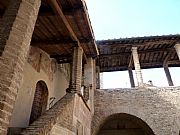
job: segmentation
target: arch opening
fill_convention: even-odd
[[[38,81],[36,85],[35,94],[34,93],[34,98],[33,102],[32,107],[30,118],[29,124],[31,124],[36,120],[42,115],[43,115],[46,110],[48,101],[48,89],[46,83],[43,81]]]
[[[141,119],[135,116],[129,114],[121,113],[119,114],[115,114],[110,116],[104,121],[100,127],[98,132],[97,135],[155,135],[150,127]]]

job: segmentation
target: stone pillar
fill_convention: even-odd
[[[87,62],[84,67],[84,76],[85,74],[84,83],[85,87],[86,85],[86,90],[90,90],[89,91],[85,91],[89,93],[89,96],[88,105],[90,105],[91,111],[94,112],[94,103],[93,105],[94,101],[94,88],[95,90],[94,83],[94,70],[95,60],[93,58],[89,58],[88,57]]]
[[[176,51],[180,61],[180,43],[179,43],[174,46]]]
[[[98,66],[96,66],[96,89],[100,89],[100,67]]]
[[[134,79],[133,75],[132,68],[128,68],[129,77],[131,86],[131,88],[134,88],[135,86]]]
[[[71,71],[71,75],[70,86],[70,92],[75,93],[81,94],[81,89],[82,73],[82,64],[83,52],[82,48],[78,47],[74,47],[73,54],[73,59],[71,69],[72,67]]]
[[[174,86],[171,76],[169,69],[167,65],[166,66],[165,64],[164,69],[167,79],[169,86]]]
[[[137,50],[137,47],[132,47],[132,52],[133,58],[135,69],[136,76],[138,85],[139,87],[143,87],[144,86],[143,81],[143,79],[140,66],[139,58]]]
[[[25,63],[34,28],[38,13],[41,2],[40,0],[11,0],[11,1],[2,19],[0,29],[0,64],[0,133],[1,135],[5,135],[7,134],[7,130],[12,113],[14,105],[17,95],[19,89],[22,82],[24,63]]]

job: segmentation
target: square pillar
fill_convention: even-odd
[[[128,68],[129,77],[131,86],[131,88],[134,88],[135,86],[134,79],[133,75],[132,68]]]
[[[17,95],[19,89],[22,82],[24,65],[27,55],[33,32],[37,18],[40,5],[41,5],[41,0],[11,0],[11,1],[2,19],[1,25],[0,28],[0,134],[2,135],[6,135],[13,109],[14,105]]]
[[[171,76],[169,69],[167,65],[164,65],[164,69],[167,79],[169,86],[174,86]]]
[[[98,66],[96,66],[96,89],[100,89],[100,67]]]
[[[95,88],[94,81],[94,74],[95,60],[93,58],[89,58],[88,57],[87,62],[84,67],[84,73],[85,77],[84,80],[84,84],[86,87],[85,91],[86,90],[85,94],[87,92],[90,94],[86,94],[90,97],[87,97],[88,101],[88,105],[90,105],[90,108],[93,113],[94,111],[94,92]]]
[[[138,85],[138,87],[144,87],[142,73],[141,74],[141,69],[140,65],[139,58],[137,50],[137,47],[132,47],[132,54],[134,63],[136,76]]]
[[[176,51],[180,61],[180,43],[179,43],[174,46]]]
[[[70,87],[69,85],[70,90],[69,91],[73,93],[76,93],[81,94],[81,89],[82,73],[82,66],[83,52],[82,48],[78,47],[74,47],[73,54],[73,58],[71,59],[73,59],[71,68],[71,72]]]

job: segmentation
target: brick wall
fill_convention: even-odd
[[[2,135],[6,134],[13,108],[15,100],[16,100],[17,93],[22,82],[23,73],[23,69],[30,43],[35,24],[37,17],[41,1],[39,0],[32,0],[34,1],[26,0],[11,0],[10,4],[3,17],[0,28],[0,56],[1,54],[0,61],[0,126],[0,134]]]
[[[74,47],[73,58],[73,60],[71,72],[72,72],[71,77],[70,84],[70,88],[72,92],[76,92],[81,93],[80,91],[81,89],[82,73],[82,62],[83,52],[82,48],[78,47]]]
[[[34,99],[31,112],[30,120],[30,124],[31,124],[36,120],[42,115],[43,115],[46,110],[47,106],[48,98],[48,90],[46,85],[43,81],[39,81],[36,86],[35,94],[34,95]]]

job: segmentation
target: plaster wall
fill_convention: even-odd
[[[23,83],[20,88],[18,92],[17,98],[10,123],[10,127],[21,127],[21,128],[29,126],[29,122],[34,95],[37,81],[43,81],[46,83],[48,90],[48,102],[47,109],[49,109],[50,97],[55,97],[54,103],[63,97],[66,93],[65,91],[69,84],[69,77],[68,73],[69,67],[68,65],[58,65],[50,59],[46,53],[39,49],[40,50],[32,48],[31,48],[30,52],[29,57],[25,65],[23,76]],[[38,55],[41,54],[41,58],[36,56],[40,56]]]

